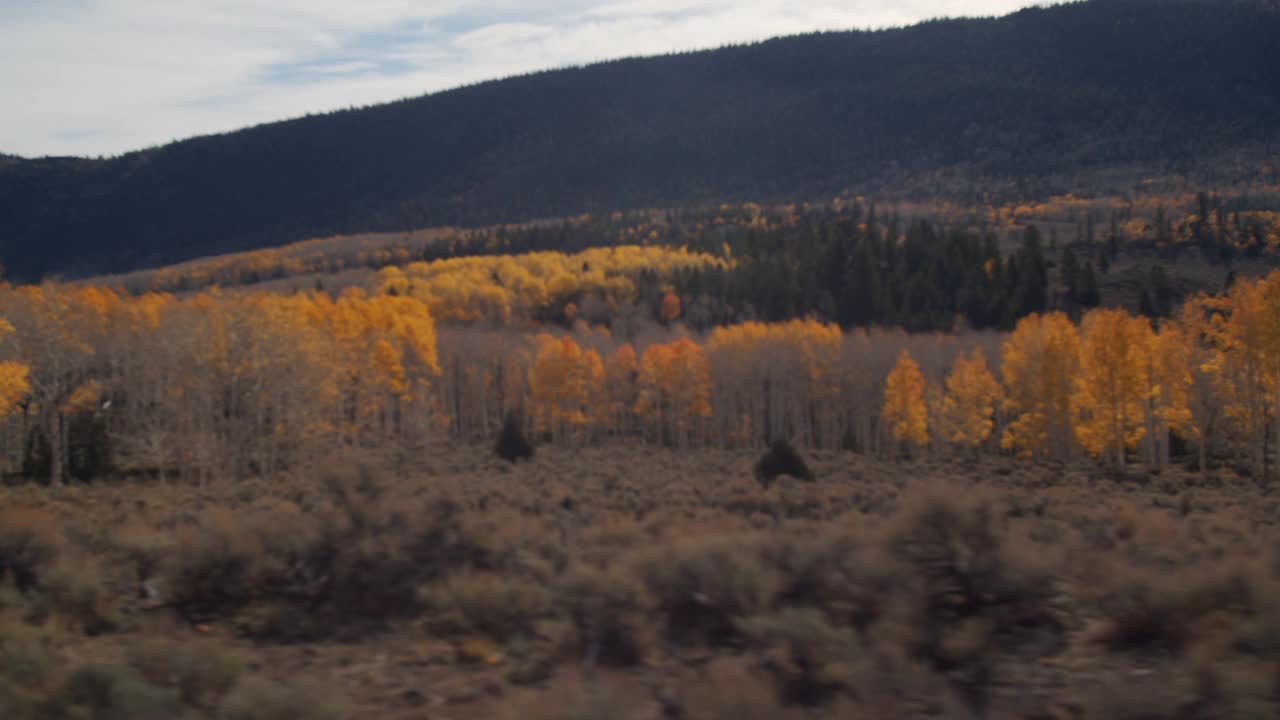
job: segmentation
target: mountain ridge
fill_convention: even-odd
[[[618,60],[479,83],[385,104],[312,115],[181,141],[108,159],[35,158],[0,163],[0,256],[16,278],[126,271],[212,254],[278,245],[310,237],[447,225],[470,226],[608,210],[726,201],[799,198],[952,171],[974,186],[992,179],[1030,179],[1126,164],[1185,169],[1240,145],[1280,140],[1280,15],[1268,1],[1211,5],[1195,0],[1094,0],[983,19],[935,20],[899,29],[813,33],[711,50]]]

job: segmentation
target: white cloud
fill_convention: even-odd
[[[28,155],[59,154],[109,155],[184,137],[337,108],[381,102],[506,75],[627,56],[709,47],[813,30],[898,25],[938,16],[1005,13],[1031,3],[1027,0],[813,0],[804,4],[786,0],[496,0],[478,10],[459,0],[153,0],[0,0],[0,151]]]

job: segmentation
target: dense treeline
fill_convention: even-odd
[[[1087,454],[1122,467],[1135,451],[1147,465],[1166,464],[1188,447],[1196,448],[1201,469],[1216,457],[1248,457],[1254,470],[1266,475],[1280,435],[1280,272],[1256,281],[1241,279],[1221,296],[1196,296],[1159,324],[1119,309],[1090,310],[1078,324],[1061,312],[1031,313],[1010,334],[916,335],[863,330],[850,333],[815,320],[726,325],[703,335],[690,335],[677,324],[683,308],[673,292],[662,303],[660,319],[673,327],[628,339],[578,319],[570,332],[536,334],[480,327],[437,328],[426,303],[414,297],[347,292],[335,300],[324,293],[155,295],[133,298],[97,288],[49,285],[6,288],[1,295],[0,403],[8,415],[2,435],[6,470],[28,476],[89,479],[116,470],[206,477],[274,473],[314,456],[360,446],[411,449],[440,434],[463,440],[491,439],[511,413],[523,417],[543,441],[580,446],[619,437],[677,447],[760,447],[782,438],[807,446],[873,452],[1008,452],[1060,459]]]
[[[806,216],[793,227],[750,229],[727,244],[737,261],[734,265],[690,269],[676,274],[675,287],[689,302],[689,314],[695,325],[721,324],[745,317],[774,321],[815,315],[845,327],[895,326],[911,330],[951,330],[959,321],[973,328],[1007,328],[1024,315],[1045,310],[1048,299],[1048,269],[1042,239],[1034,227],[1027,230],[1020,248],[1003,258],[995,235],[946,228],[922,221],[900,230],[896,220],[882,226],[872,210],[865,218],[857,208],[849,215]]]
[[[1000,19],[938,21],[900,30],[816,34],[706,52],[619,61],[492,82],[386,105],[308,117],[179,143],[104,160],[53,158],[0,163],[0,253],[14,278],[120,271],[328,235],[452,225],[473,226],[619,209],[754,199],[769,201],[922,182],[964,193],[981,190],[984,180],[1015,177],[1028,181],[1124,164],[1186,168],[1227,148],[1271,141],[1280,125],[1280,60],[1273,38],[1280,34],[1280,15],[1270,1],[1129,0],[1031,8]]]

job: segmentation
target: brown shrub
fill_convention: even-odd
[[[35,720],[40,714],[59,677],[57,655],[52,640],[43,633],[34,628],[0,619],[0,716],[8,720]]]
[[[253,597],[259,579],[255,576],[257,559],[266,555],[254,532],[249,531],[241,521],[227,511],[211,511],[202,516],[193,527],[186,528],[179,533],[177,545],[169,563],[167,588],[171,602],[189,620],[198,621],[235,611],[247,604]]]
[[[759,540],[738,536],[720,536],[711,538],[683,540],[645,554],[638,560],[638,573],[665,619],[667,638],[677,644],[728,645],[738,634],[735,622],[764,612],[771,607],[781,587],[782,579],[777,570],[764,560]]]
[[[33,588],[41,581],[42,576],[59,554],[63,544],[62,534],[57,519],[43,511],[31,509],[13,509],[0,511],[0,582],[7,580],[20,590],[24,592]]]
[[[834,533],[815,537],[780,540],[766,549],[769,560],[780,571],[783,582],[778,600],[785,605],[811,606],[823,610],[830,622],[840,627],[851,627],[862,634],[882,616],[897,584],[897,568],[873,540],[849,533]]]
[[[595,683],[588,686],[579,685],[555,687],[527,705],[506,704],[504,716],[516,720],[637,720],[644,717],[654,717],[652,710],[655,703],[633,688],[605,683]]]
[[[897,625],[911,653],[939,671],[949,674],[971,707],[982,710],[993,679],[993,651],[1016,646],[1043,632],[1059,638],[1063,630],[1048,604],[1054,592],[1054,569],[1036,552],[1028,550],[1029,538],[1009,539],[1008,520],[991,498],[935,488],[911,497],[898,513],[888,539],[889,552],[905,567],[903,606],[906,616]]]
[[[92,665],[76,669],[68,677],[62,690],[48,702],[47,711],[51,717],[90,718],[97,720],[169,720],[182,715],[181,703],[176,692],[151,685],[134,670],[126,666]]]
[[[151,637],[135,644],[128,649],[128,663],[150,682],[158,686],[176,689],[184,703],[194,708],[213,709],[231,689],[244,670],[245,664],[240,655],[214,640],[193,638],[178,640]]]
[[[745,636],[756,646],[772,651],[763,666],[774,678],[781,702],[785,705],[814,706],[825,704],[846,689],[848,678],[860,648],[857,639],[850,630],[832,627],[822,613],[813,609],[786,608],[774,614],[745,620],[738,624]]]
[[[524,579],[488,574],[466,574],[454,576],[423,589],[422,595],[426,603],[436,615],[432,623],[439,627],[487,635],[496,641],[501,642],[533,634],[536,621],[548,616],[552,610],[551,594],[545,587]]]
[[[585,659],[586,664],[633,665],[643,660],[646,648],[643,590],[638,583],[618,573],[580,565],[569,571],[556,587],[556,603],[572,624],[575,636],[577,657]]]
[[[281,685],[256,675],[245,675],[236,684],[219,705],[217,713],[218,720],[341,720],[345,715],[345,702],[330,686],[312,682],[306,682],[291,686]]]
[[[450,503],[407,503],[383,498],[383,489],[374,476],[361,471],[350,477],[331,476],[324,481],[327,501],[305,514],[280,508],[258,514],[249,509],[236,517],[221,511],[207,513],[181,533],[169,572],[170,599],[191,621],[232,614],[251,604],[266,607],[248,627],[264,636],[284,640],[307,640],[360,623],[382,623],[420,610],[418,587],[477,563],[479,551],[460,528],[457,506]]]
[[[100,568],[96,563],[83,557],[63,557],[46,572],[43,602],[49,611],[58,615],[86,633],[93,635],[114,631],[120,625],[114,598],[110,595]]]

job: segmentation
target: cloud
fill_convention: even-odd
[[[458,0],[209,0],[194,4],[169,0],[0,0],[0,149],[25,155],[66,154],[109,155],[182,138],[320,111],[387,101],[507,75],[635,55],[710,47],[811,30],[898,25],[938,16],[1005,13],[1031,3],[1023,0],[814,0],[804,4],[781,0],[494,0],[478,8]]]

